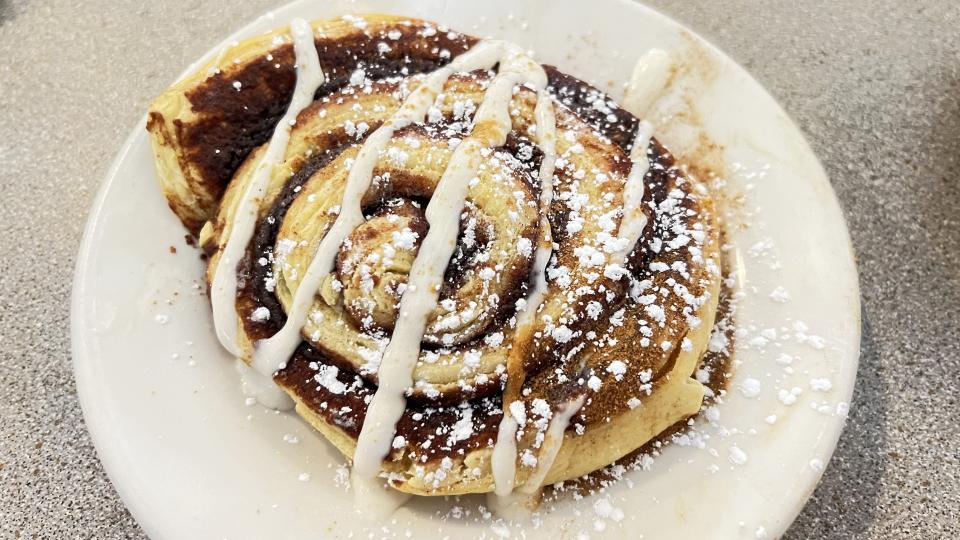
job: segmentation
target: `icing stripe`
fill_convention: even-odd
[[[653,126],[648,122],[644,120],[639,124],[630,155],[632,165],[623,192],[623,213],[617,236],[625,241],[624,247],[612,255],[611,263],[623,265],[629,255],[634,249],[647,223],[647,219],[642,208],[642,200],[645,192],[644,179],[650,165],[647,152],[652,136]]]
[[[491,465],[494,482],[494,492],[497,496],[504,497],[508,495],[513,491],[515,483],[517,448],[516,434],[519,427],[518,422],[509,411],[509,407],[504,406],[503,411],[503,416],[500,423],[491,459]]]
[[[562,446],[566,430],[569,426],[571,420],[582,407],[585,401],[586,396],[582,395],[577,398],[563,404],[554,413],[550,421],[538,455],[536,468],[533,473],[520,488],[521,493],[534,494],[542,488],[547,475],[553,465]]]
[[[313,30],[308,22],[300,18],[290,21],[297,66],[297,81],[291,102],[286,112],[277,125],[262,157],[259,161],[249,184],[243,194],[234,215],[228,238],[219,258],[211,289],[211,298],[215,328],[221,344],[234,356],[240,357],[243,353],[238,342],[238,323],[236,309],[237,275],[236,266],[242,257],[253,235],[259,214],[260,203],[269,184],[272,171],[284,157],[292,128],[299,113],[311,103],[317,88],[323,83],[324,79],[313,37]]]
[[[525,308],[518,318],[517,326],[521,327],[532,323],[534,315],[542,302],[547,290],[546,269],[553,251],[552,231],[548,217],[553,198],[553,180],[556,158],[555,144],[556,136],[556,120],[552,102],[544,89],[539,92],[535,113],[537,124],[538,145],[544,154],[539,173],[540,189],[539,207],[540,211],[540,226],[546,233],[544,240],[538,245],[534,259],[533,278],[533,288],[528,296]]]
[[[539,173],[540,189],[539,209],[540,213],[540,226],[546,233],[537,247],[534,258],[532,274],[533,286],[527,298],[525,307],[518,317],[516,335],[520,336],[533,323],[535,315],[546,294],[548,287],[546,280],[546,269],[553,251],[552,231],[548,217],[553,197],[553,180],[556,158],[555,142],[556,138],[556,125],[555,112],[550,98],[545,89],[539,91],[535,113],[537,124],[537,142],[544,154]],[[516,463],[516,433],[519,426],[509,410],[508,404],[504,403],[503,414],[493,452],[491,464],[495,487],[495,493],[499,496],[508,496],[514,487]],[[514,381],[514,386],[523,381]]]
[[[645,117],[651,107],[662,93],[666,86],[669,79],[672,66],[670,55],[665,51],[658,49],[652,49],[638,59],[626,90],[622,106],[640,119]]]

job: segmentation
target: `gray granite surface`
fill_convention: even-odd
[[[860,372],[849,422],[822,482],[786,538],[955,538],[960,536],[960,427],[955,413],[960,382],[960,62],[960,4],[953,1],[839,0],[714,1],[676,2],[653,0],[650,4],[684,22],[738,60],[778,98],[806,134],[826,168],[844,208],[858,255],[864,306],[864,333]],[[113,156],[154,95],[161,91],[186,65],[234,29],[277,3],[269,0],[211,3],[192,0],[81,2],[62,0],[0,0],[0,371],[0,538],[144,538],[103,472],[84,426],[71,373],[68,322],[73,263],[89,204]]]

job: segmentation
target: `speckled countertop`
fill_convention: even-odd
[[[820,486],[786,538],[954,538],[960,536],[960,425],[955,414],[960,383],[960,31],[960,4],[950,1],[903,2],[898,0],[676,2],[653,0],[647,2],[690,26],[747,67],[785,107],[806,134],[826,168],[844,208],[858,255],[864,308],[863,350],[849,423]],[[265,0],[221,4],[187,0],[152,2],[72,2],[65,0],[0,0],[0,317],[0,538],[144,538],[102,471],[84,425],[71,372],[68,322],[73,263],[91,199],[113,156],[154,95],[160,92],[185,66],[233,30],[277,3]]]

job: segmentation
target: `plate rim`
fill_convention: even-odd
[[[84,421],[100,463],[124,504],[141,528],[152,538],[163,538],[162,524],[154,522],[141,500],[125,482],[121,473],[122,455],[107,444],[109,437],[108,422],[109,410],[93,393],[93,383],[100,371],[98,363],[94,360],[83,302],[90,277],[96,233],[104,219],[104,204],[111,189],[118,180],[118,173],[134,146],[146,136],[145,126],[147,117],[145,112],[138,120],[124,141],[99,184],[88,213],[74,267],[70,308],[71,360],[78,398]],[[839,358],[841,368],[838,373],[843,383],[842,391],[837,393],[850,403],[856,383],[862,344],[862,302],[856,256],[843,208],[823,165],[810,145],[805,133],[772,94],[738,62],[684,23],[654,8],[636,0],[610,0],[615,3],[643,14],[652,15],[683,30],[761,92],[787,123],[787,129],[797,134],[805,152],[814,158],[818,174],[804,180],[826,191],[833,208],[839,215],[843,244],[846,248],[852,272],[851,311],[849,315],[853,330],[850,357]],[[204,53],[170,83],[179,80],[212,57],[226,43],[250,32],[266,14],[284,11],[308,4],[308,0],[292,0],[249,20]],[[827,461],[790,503],[790,519],[781,521],[779,530],[769,531],[776,537],[782,535],[798,517],[819,484],[828,467]],[[824,425],[823,436],[829,443],[827,459],[831,460],[848,420]]]

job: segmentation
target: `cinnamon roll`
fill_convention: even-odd
[[[265,402],[280,406],[285,397],[270,394],[273,383],[294,401],[297,412],[353,462],[352,486],[361,493],[381,486],[416,495],[483,493],[535,495],[542,486],[583,475],[612,463],[700,410],[705,390],[692,376],[706,347],[717,309],[721,272],[718,215],[707,186],[678,167],[670,153],[653,138],[653,129],[587,83],[537,62],[514,44],[472,37],[431,22],[391,16],[367,16],[303,22],[228,47],[213,61],[171,87],[152,103],[148,119],[160,180],[172,209],[209,255],[208,279],[217,335]]]

